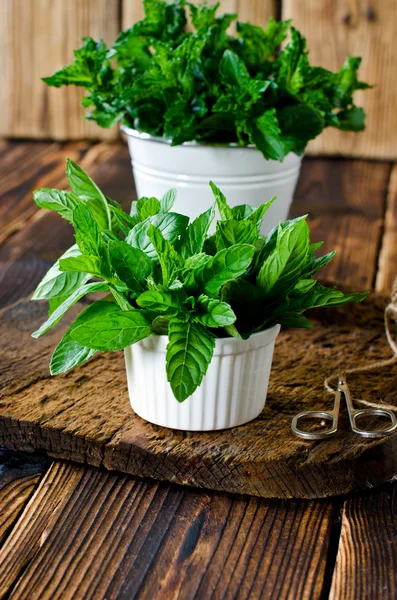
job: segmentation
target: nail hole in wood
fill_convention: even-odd
[[[377,21],[377,15],[375,11],[372,7],[368,6],[366,10],[366,16],[369,22],[373,22]]]
[[[350,25],[352,20],[352,16],[351,13],[348,13],[344,15],[342,20],[346,25]]]

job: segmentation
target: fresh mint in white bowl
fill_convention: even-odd
[[[154,423],[168,427],[197,430],[221,429],[241,424],[255,418],[264,407],[275,339],[281,326],[312,327],[303,313],[310,308],[339,305],[364,299],[368,293],[344,294],[336,289],[322,286],[312,277],[334,257],[334,251],[322,257],[314,256],[322,243],[310,243],[310,232],[305,216],[282,223],[266,236],[260,233],[261,221],[274,200],[268,201],[256,208],[244,204],[231,208],[219,188],[210,183],[216,203],[194,220],[172,211],[176,191],[170,190],[163,198],[145,197],[135,202],[133,215],[125,213],[117,203],[106,197],[78,165],[68,159],[67,173],[72,191],[44,189],[34,191],[34,199],[39,207],[54,210],[71,223],[75,230],[76,244],[64,254],[50,270],[34,292],[33,300],[47,299],[50,303],[50,314],[47,320],[32,336],[39,337],[58,323],[68,309],[87,294],[102,292],[102,297],[83,309],[55,349],[49,367],[54,376],[83,363],[97,352],[125,350],[131,405],[138,414]],[[213,234],[208,234],[217,204],[219,215]]]

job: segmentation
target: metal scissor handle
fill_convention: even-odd
[[[387,409],[355,409],[353,405],[349,388],[343,375],[339,375],[337,388],[334,392],[334,407],[332,411],[311,411],[301,412],[293,418],[291,426],[293,433],[299,437],[310,440],[318,440],[325,439],[337,433],[341,396],[343,392],[346,402],[351,428],[353,432],[363,437],[372,438],[378,438],[390,435],[397,431],[397,419],[393,412]],[[385,417],[390,421],[390,425],[386,429],[374,430],[363,429],[358,425],[357,420],[364,416],[378,416]],[[324,431],[316,431],[310,432],[302,430],[298,426],[300,421],[306,419],[314,419],[331,421],[331,427]]]
[[[355,409],[353,405],[349,388],[344,377],[340,377],[338,383],[338,390],[344,394],[346,400],[351,428],[353,432],[363,437],[372,438],[378,438],[390,435],[396,431],[397,431],[397,420],[392,411],[385,409]],[[377,430],[369,430],[363,429],[358,425],[357,420],[364,416],[379,416],[387,418],[391,423],[388,428]]]
[[[319,440],[328,438],[336,433],[338,426],[339,412],[340,408],[341,392],[336,389],[335,394],[334,407],[332,411],[308,411],[302,412],[293,417],[291,426],[293,433],[299,437],[310,440]],[[331,422],[331,427],[324,431],[315,431],[311,432],[305,431],[299,428],[298,424],[300,420],[305,420],[307,419],[327,420]]]

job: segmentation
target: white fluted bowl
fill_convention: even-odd
[[[277,199],[264,217],[262,232],[267,233],[276,225],[287,218],[301,166],[301,158],[290,152],[283,161],[265,160],[262,154],[254,147],[242,147],[235,145],[205,145],[194,142],[188,142],[178,146],[171,146],[168,141],[122,126],[122,130],[127,137],[138,198],[144,196],[161,198],[164,193],[171,188],[177,188],[177,199],[173,210],[186,215],[193,219],[206,210],[215,201],[208,183],[211,179],[223,192],[231,206],[246,204],[258,206],[276,195]]]
[[[153,335],[125,349],[125,360],[129,395],[132,408],[139,416],[152,423],[169,428],[194,431],[207,431],[231,428],[249,422],[260,414],[265,404],[275,341],[281,327],[277,325],[271,328],[255,334],[247,340],[232,338],[216,339],[214,355],[202,383],[192,395],[180,404],[174,397],[166,376],[166,349],[169,337]]]

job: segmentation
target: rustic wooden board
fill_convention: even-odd
[[[250,424],[228,431],[199,434],[179,432],[154,426],[137,417],[129,407],[122,353],[99,355],[89,363],[64,376],[52,379],[48,374],[49,352],[61,335],[56,331],[37,341],[30,339],[30,333],[45,317],[45,307],[40,303],[21,302],[3,311],[1,317],[1,334],[4,347],[0,381],[3,392],[0,408],[0,446],[25,451],[43,450],[53,457],[65,458],[126,473],[205,488],[266,497],[292,498],[313,498],[347,493],[391,480],[397,470],[397,436],[373,441],[356,437],[342,422],[340,434],[332,439],[320,442],[306,442],[293,436],[290,429],[291,418],[297,411],[332,406],[332,398],[322,393],[323,377],[341,366],[361,365],[370,360],[389,357],[390,351],[384,338],[382,317],[385,299],[375,296],[365,305],[331,313],[311,331],[288,330],[280,335],[276,348],[268,400],[262,415]],[[397,402],[397,366],[372,374],[350,378],[354,397],[393,404]]]
[[[386,206],[386,212],[384,222],[384,229],[379,259],[378,269],[376,279],[376,287],[377,291],[386,293],[390,292],[393,282],[397,275],[397,165],[394,165],[391,173]]]
[[[106,194],[118,201],[127,209],[136,197],[128,151],[125,145],[102,143],[91,146],[81,143],[70,143],[63,145],[56,145],[56,152],[43,156],[40,143],[36,151],[36,142],[27,143],[23,142],[24,152],[19,151],[23,156],[32,155],[26,167],[22,166],[17,172],[10,163],[8,170],[4,167],[7,176],[0,180],[0,204],[4,211],[0,216],[4,225],[4,236],[0,235],[0,306],[4,306],[31,292],[44,274],[61,253],[73,244],[73,231],[70,225],[53,212],[42,210],[38,210],[32,199],[33,190],[38,187],[54,187],[62,189],[67,187],[65,164],[66,156],[79,161],[80,165],[91,175]],[[8,148],[12,147],[13,142],[7,142]]]
[[[330,596],[330,600],[364,600],[396,598],[397,594],[397,586],[395,562],[397,551],[397,534],[396,529],[397,507],[396,483],[379,492],[350,498],[346,500],[343,514],[341,536]]]
[[[50,460],[46,457],[16,453],[0,449],[0,545],[6,537],[10,529],[19,516],[29,498],[38,484],[42,476],[49,466]]]
[[[203,492],[164,484],[156,484],[64,463],[54,463],[8,538],[0,553],[0,597],[74,600],[78,598],[101,600],[144,599],[167,600],[172,597],[187,600],[195,597],[205,600],[231,598],[291,598],[291,588],[295,598],[320,599],[323,588],[325,568],[333,510],[330,501],[315,501],[311,503],[271,501],[255,498]]]
[[[83,91],[73,86],[59,90],[47,86],[40,80],[73,60],[73,49],[79,47],[82,36],[91,36],[97,39],[104,38],[108,43],[112,43],[120,30],[119,2],[104,0],[67,0],[3,0],[0,4],[0,71],[1,75],[0,102],[2,109],[0,116],[0,136],[26,137],[46,139],[80,139],[85,138],[115,139],[118,135],[118,128],[101,129],[93,122],[84,120],[84,111],[80,104]]]

